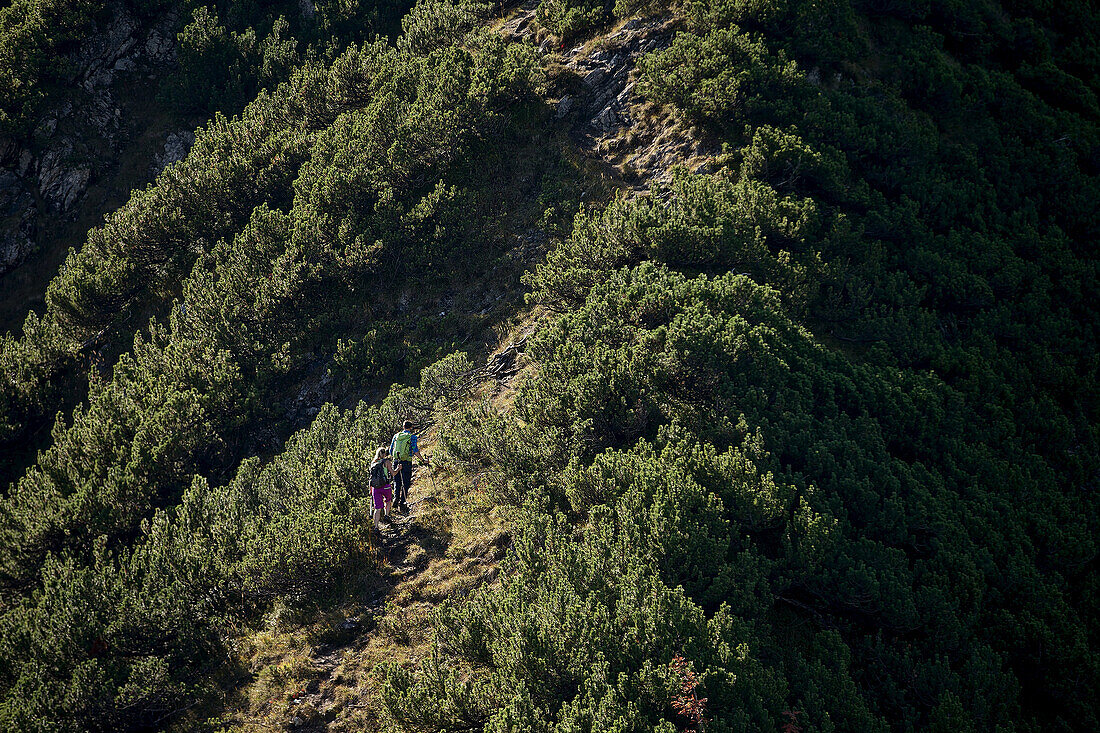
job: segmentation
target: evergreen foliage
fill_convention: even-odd
[[[46,553],[84,546],[92,536],[127,536],[154,505],[176,498],[193,470],[216,470],[244,446],[225,443],[262,415],[276,388],[300,373],[313,350],[327,342],[330,327],[343,316],[342,299],[380,275],[386,253],[400,252],[407,267],[436,268],[461,261],[476,267],[469,194],[443,179],[424,179],[445,174],[450,162],[467,154],[475,132],[502,117],[496,108],[522,91],[524,58],[496,43],[477,56],[453,48],[416,58],[379,45],[349,52],[361,64],[385,71],[364,79],[370,97],[365,107],[340,115],[312,141],[310,157],[298,174],[291,214],[256,205],[243,231],[231,240],[221,239],[197,259],[168,325],[153,322],[115,366],[109,382],[91,387],[87,409],[78,407],[69,424],[56,424],[51,445],[10,494],[1,535],[6,549],[3,574],[17,584],[34,575]],[[93,248],[71,258],[65,277],[53,283],[50,296],[70,307],[75,318],[109,311],[61,298],[59,290],[85,257],[87,277],[101,284],[111,271],[92,263]],[[172,240],[127,248],[116,260],[137,287],[149,287],[150,278],[132,270],[138,255],[172,244],[179,232],[163,221]],[[246,201],[263,175],[232,189],[235,201]],[[164,257],[151,256],[153,268],[172,271],[170,248]],[[102,288],[108,298],[120,295],[116,281]],[[188,200],[208,207],[212,197],[192,196]],[[183,251],[184,263],[196,255],[190,246]],[[301,140],[293,130],[279,139]],[[79,455],[95,456],[95,460],[73,460]],[[231,182],[211,176],[222,187]],[[193,227],[204,220],[187,217]],[[281,170],[278,154],[271,167]]]
[[[52,403],[42,387],[72,360],[82,341],[141,317],[169,297],[173,306],[151,320],[105,375],[89,370],[87,401],[55,424],[48,447],[4,499],[0,528],[4,654],[0,716],[14,730],[53,725],[69,730],[145,727],[166,719],[202,693],[206,672],[222,658],[222,628],[243,613],[247,619],[273,602],[304,602],[364,562],[365,469],[371,448],[410,414],[424,416],[471,366],[455,356],[426,371],[422,388],[398,390],[383,407],[342,416],[330,406],[269,465],[258,462],[259,434],[288,435],[283,394],[309,376],[317,352],[334,351],[337,335],[356,335],[391,321],[393,307],[381,299],[364,309],[362,299],[380,278],[411,285],[420,267],[429,283],[443,271],[473,272],[494,255],[491,206],[469,174],[474,160],[508,127],[510,114],[528,101],[537,72],[531,50],[486,37],[417,54],[379,41],[351,48],[326,68],[309,64],[272,94],[262,93],[240,118],[212,121],[185,162],[171,168],[96,232],[50,287],[47,316],[30,318],[23,339],[5,339],[5,360],[20,364],[22,380],[8,399],[11,431],[27,430],[26,412]],[[399,257],[405,268],[394,276],[389,268]]]
[[[644,674],[649,664],[668,668],[677,653],[697,664],[714,730],[766,727],[785,710],[803,710],[808,729],[901,729],[929,727],[940,717],[975,728],[1089,720],[1095,709],[1077,680],[1096,676],[1087,623],[1074,607],[1072,588],[1095,549],[1091,523],[1037,451],[992,438],[962,394],[934,376],[855,362],[823,347],[783,315],[780,297],[742,275],[688,278],[649,263],[613,271],[592,288],[584,303],[545,330],[530,352],[542,366],[517,397],[514,419],[472,411],[448,424],[443,444],[460,460],[479,461],[478,442],[500,446],[492,462],[503,495],[523,500],[530,517],[517,527],[517,551],[504,583],[439,623],[437,664],[416,677],[397,674],[390,693],[392,715],[404,727],[418,729],[425,695],[444,696],[443,711],[475,701],[487,728],[525,713],[547,730],[569,729],[579,708],[613,730],[676,724],[667,685],[589,697],[591,686]],[[681,592],[692,614],[736,630],[730,637],[689,626],[646,640],[647,651],[622,660],[632,624],[618,624],[610,578],[636,589],[655,582],[665,593]],[[492,691],[540,691],[518,699],[447,684],[467,667],[483,671]],[[579,541],[528,497],[542,496],[549,506],[584,520]],[[542,595],[579,587],[578,616]],[[1056,705],[1028,711],[1019,698],[1023,685]],[[545,614],[562,623],[532,636],[525,624],[548,624]],[[607,615],[611,629],[587,635]],[[1021,653],[1042,646],[1045,660]],[[580,648],[588,664],[567,661]],[[588,591],[605,606],[585,606]],[[647,568],[652,580],[638,580],[638,569]],[[568,682],[544,689],[561,674]],[[660,601],[644,601],[655,613]]]
[[[67,71],[62,59],[56,55],[59,50],[79,39],[96,18],[106,11],[108,4],[101,0],[14,0],[0,7],[0,134],[5,135],[24,132],[33,122],[46,93],[45,87],[63,77]],[[138,7],[159,7],[159,2],[139,2]]]
[[[29,133],[45,103],[76,77],[67,53],[119,11],[132,12],[139,22],[147,22],[168,11],[178,16],[178,67],[165,82],[166,97],[185,111],[234,112],[254,97],[257,91],[284,81],[302,60],[302,52],[336,54],[351,43],[361,43],[379,35],[396,35],[402,17],[412,4],[402,0],[374,0],[368,3],[339,0],[318,0],[307,15],[300,3],[290,0],[268,3],[222,1],[204,5],[196,0],[13,0],[0,7],[0,135],[18,137]]]
[[[121,10],[132,12],[143,23],[169,10],[191,19],[178,34],[178,65],[163,83],[164,98],[184,112],[212,112],[213,120],[198,131],[194,154],[109,216],[105,226],[91,230],[84,248],[71,250],[59,276],[50,284],[45,315],[28,314],[21,339],[0,335],[0,364],[11,377],[0,388],[0,445],[28,453],[40,446],[28,440],[59,407],[71,407],[88,370],[102,366],[103,355],[122,352],[149,313],[176,291],[198,252],[207,250],[215,240],[239,232],[253,208],[261,202],[283,209],[290,207],[291,189],[310,132],[329,124],[335,111],[312,109],[308,118],[301,104],[325,103],[317,85],[325,83],[325,73],[315,59],[321,54],[336,56],[352,42],[396,31],[406,4],[318,2],[307,17],[298,2],[197,4],[192,2],[56,3],[39,0],[18,0],[0,9],[0,132],[16,140],[26,136],[37,111],[73,77],[65,53]],[[240,118],[226,119],[216,111],[236,112],[260,92],[273,89],[281,82],[292,88],[259,97]],[[15,477],[0,469],[0,482]]]
[[[1088,489],[1097,464],[1095,330],[1096,260],[1086,244],[1095,238],[1096,166],[1095,77],[1086,65],[1065,63],[1082,76],[1054,85],[1072,94],[1036,96],[1031,67],[1014,53],[1021,29],[1051,22],[1040,8],[1013,8],[1022,20],[1008,25],[995,5],[913,7],[912,31],[890,19],[899,9],[831,3],[718,3],[688,4],[681,33],[642,63],[642,89],[728,142],[723,171],[707,176],[678,175],[667,187],[577,217],[572,233],[529,278],[535,301],[561,314],[529,348],[539,370],[523,387],[510,417],[475,408],[451,419],[441,440],[454,457],[478,466],[499,495],[517,505],[516,549],[502,583],[439,616],[434,661],[416,674],[393,669],[386,697],[394,726],[404,730],[676,729],[687,722],[674,702],[677,655],[696,668],[711,730],[774,728],[793,710],[801,730],[1091,729],[1097,724],[1094,571],[1097,506]],[[642,628],[623,618],[622,597],[630,611],[661,619]],[[1064,38],[1052,23],[1039,35],[1060,46]]]
[[[472,367],[460,353],[424,369],[419,387],[395,388],[378,408],[365,405],[345,412],[328,405],[265,466],[256,457],[244,461],[226,485],[215,485],[196,475],[171,506],[147,514],[124,547],[104,535],[89,540],[87,552],[63,551],[45,558],[34,592],[11,603],[0,616],[0,676],[5,692],[0,704],[0,718],[9,730],[73,730],[141,728],[161,723],[212,692],[206,673],[226,658],[225,635],[228,629],[277,603],[310,604],[336,586],[372,567],[376,557],[369,549],[369,491],[365,483],[372,450],[409,415],[425,421],[438,401],[441,406],[462,395],[461,376]]]
[[[199,107],[257,95],[238,117],[217,116],[199,134],[194,151],[97,228],[49,287],[47,311],[1,342],[0,440],[21,448],[74,391],[83,403],[58,417],[45,447],[0,503],[0,722],[13,730],[157,727],[209,690],[228,629],[274,607],[322,597],[366,564],[364,479],[372,450],[406,418],[437,425],[441,453],[472,470],[513,519],[513,544],[498,581],[438,610],[431,658],[419,667],[385,669],[385,724],[395,730],[761,730],[1090,730],[1100,727],[1096,475],[1100,467],[1097,335],[1098,19],[1087,4],[700,0],[643,10],[675,14],[676,34],[640,62],[638,90],[723,146],[710,174],[678,171],[645,194],[587,207],[525,281],[545,317],[528,343],[530,365],[507,412],[468,399],[471,360],[450,350],[442,317],[424,324],[386,293],[413,292],[427,301],[499,264],[501,207],[492,187],[519,143],[551,120],[536,100],[545,81],[539,52],[486,31],[487,4],[423,0],[402,20],[399,40],[368,39],[328,56],[294,45],[284,20],[251,35],[227,7],[195,8],[183,39],[193,70],[210,63],[226,75],[184,77],[181,94]],[[393,386],[379,406],[326,407],[300,432],[293,397],[327,368],[343,388],[376,392],[429,362],[415,387]],[[567,42],[644,6],[546,2],[539,20]],[[396,6],[320,5],[316,28],[362,28],[365,15],[395,22]],[[96,347],[111,365],[80,363]]]

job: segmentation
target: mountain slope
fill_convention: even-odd
[[[359,607],[386,576],[363,523],[365,461],[405,417],[429,428],[448,493],[472,479],[493,511],[492,547],[511,545],[497,573],[481,573],[424,622],[415,591],[394,589],[385,632],[412,648],[371,669],[363,720],[346,705],[302,723],[401,730],[736,730],[1093,729],[1096,725],[1097,362],[1095,328],[1097,193],[1096,20],[1086,7],[996,3],[698,2],[672,7],[542,1],[493,18],[488,6],[431,0],[413,8],[398,39],[355,45],[329,62],[309,61],[234,119],[211,121],[188,157],[114,215],[50,286],[47,313],[5,344],[4,436],[15,443],[62,402],[58,373],[87,401],[57,421],[46,447],[3,499],[0,532],[2,719],[15,729],[163,726],[198,702],[209,727],[289,722],[294,710],[218,701],[218,685],[235,686],[228,640],[255,643],[257,624],[286,608],[302,615],[301,644],[327,615]],[[480,353],[525,318],[533,321],[522,372],[505,395],[478,392]],[[458,562],[464,542],[423,532],[424,555]],[[108,338],[104,366],[79,364],[80,347]],[[261,666],[245,691],[286,690]],[[485,547],[470,563],[498,562]],[[361,649],[381,638],[364,627]]]

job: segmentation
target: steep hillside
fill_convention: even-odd
[[[0,244],[1,330],[15,330],[33,303],[39,306],[43,289],[57,269],[67,247],[82,240],[88,229],[128,198],[130,189],[150,182],[160,168],[186,154],[192,121],[148,103],[156,93],[156,79],[163,77],[174,62],[176,17],[170,12],[148,17],[135,15],[127,6],[120,6],[97,23],[58,60],[64,75],[48,97],[45,93],[22,126],[10,120],[0,144],[0,206],[6,219]],[[1,28],[10,46],[15,30],[10,24],[14,7],[9,7]],[[4,111],[10,111],[16,93],[10,91]],[[6,48],[6,52],[30,55],[30,50]]]
[[[0,431],[13,481],[0,507],[0,723],[12,729],[524,730],[1093,730],[1100,724],[1098,627],[1097,239],[1100,161],[1100,19],[1087,4],[708,0],[674,5],[543,0],[518,7],[422,0],[401,21],[401,35],[327,47],[401,11],[394,6],[345,8],[345,22],[310,25],[315,53],[270,51],[286,77],[236,76],[233,53],[200,53],[217,73],[187,79],[173,92],[203,102],[257,93],[241,114],[203,124],[188,155],[91,231],[46,290],[45,309],[1,342]],[[414,420],[434,461],[419,470],[412,514],[379,534],[369,527],[365,481],[370,455],[406,419]],[[249,42],[195,8],[191,49],[248,49]]]
[[[100,245],[72,247],[87,238],[94,243],[118,238],[112,223],[92,229],[168,165],[184,156],[194,141],[194,125],[217,114],[235,114],[262,89],[270,89],[318,58],[333,58],[351,43],[380,34],[395,34],[407,6],[401,3],[282,2],[257,5],[122,1],[59,3],[49,0],[20,0],[0,9],[0,87],[5,91],[0,109],[0,207],[5,223],[0,243],[0,330],[23,336],[14,360],[12,346],[5,346],[5,371],[13,376],[0,408],[0,444],[13,460],[0,468],[0,482],[14,479],[44,444],[45,431],[57,410],[69,411],[85,394],[89,363],[110,361],[129,346],[135,331],[149,316],[156,300],[114,292],[130,306],[94,322],[66,318],[46,293],[51,279],[71,283],[89,270],[110,271],[113,256]],[[80,264],[81,273],[69,275],[66,252]],[[157,184],[161,192],[172,189],[169,176]]]
[[[194,139],[193,129],[216,111],[234,115],[261,90],[282,82],[307,55],[336,54],[350,43],[375,34],[393,34],[406,7],[403,3],[361,5],[287,1],[256,6],[239,4],[120,0],[61,3],[50,0],[20,0],[0,9],[0,211],[5,219],[0,244],[0,331],[16,330],[31,307],[41,309],[43,292],[71,246],[78,245],[106,214],[124,204],[132,189],[145,187],[167,165],[183,157]]]

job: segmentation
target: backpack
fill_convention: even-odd
[[[378,462],[370,467],[369,485],[373,488],[381,488],[387,483],[387,479],[383,460]]]
[[[403,431],[394,436],[394,459],[405,461],[411,459],[411,451],[412,433],[407,431]]]

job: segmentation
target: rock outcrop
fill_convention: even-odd
[[[36,205],[34,197],[24,186],[22,180],[15,172],[8,170],[0,170],[0,274],[16,266],[33,250],[36,231]]]
[[[557,54],[559,63],[573,75],[572,83],[562,82],[556,117],[569,125],[574,140],[583,148],[619,170],[624,180],[638,190],[646,189],[650,181],[668,179],[672,166],[685,165],[693,169],[705,168],[711,158],[719,152],[716,146],[705,141],[694,131],[671,120],[665,111],[654,109],[636,90],[638,61],[645,55],[666,47],[671,42],[675,21],[668,17],[632,18],[593,42],[582,42],[570,48],[556,47],[553,38],[541,38],[540,49],[545,53]],[[538,4],[530,2],[521,7],[502,27],[506,35],[540,41],[535,14]]]
[[[137,131],[135,106],[152,92],[156,80],[174,62],[176,17],[167,14],[151,22],[140,20],[119,2],[108,21],[100,24],[65,59],[70,70],[67,89],[54,98],[37,127],[24,139],[0,141],[0,276],[18,266],[41,244],[52,224],[78,218],[87,189],[115,169],[121,152]],[[150,163],[154,173],[185,154],[193,138],[187,132],[168,139],[164,152]],[[134,94],[138,88],[147,93]]]
[[[181,130],[167,134],[163,150],[156,155],[152,167],[152,173],[156,175],[169,165],[185,158],[194,142],[195,138],[193,131]]]

